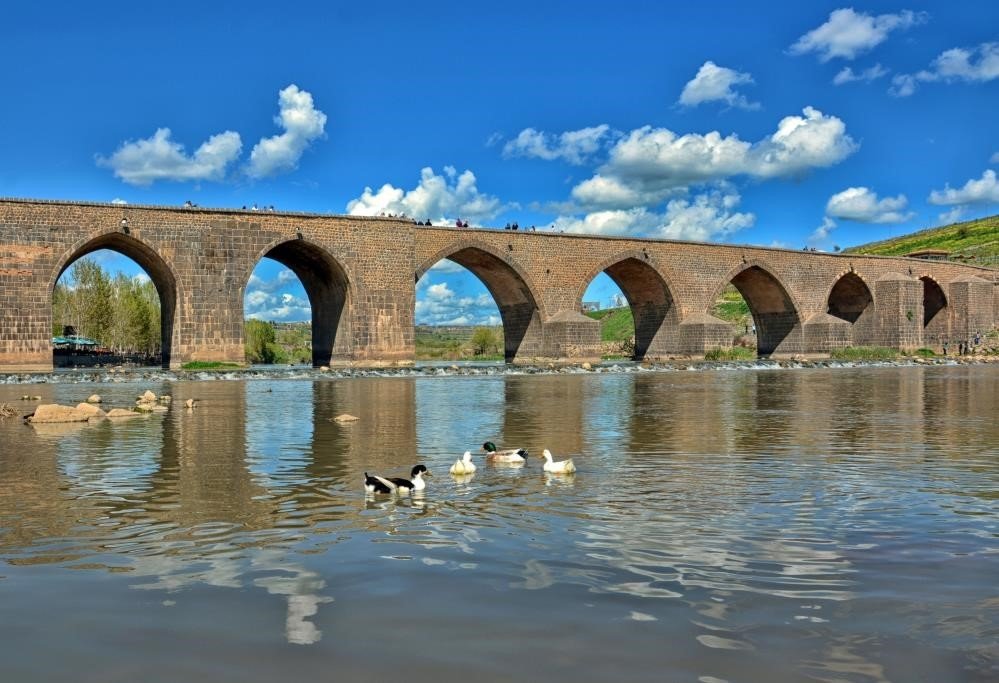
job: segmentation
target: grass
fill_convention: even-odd
[[[237,363],[213,361],[192,361],[182,365],[181,370],[219,370],[240,369],[246,366]]]
[[[924,358],[935,357],[936,353],[932,349],[926,348],[919,348],[914,351],[911,355]]]
[[[619,307],[587,312],[587,316],[601,322],[601,341],[608,342],[625,342],[635,335],[633,315],[630,307]]]
[[[835,360],[857,361],[862,360],[896,360],[900,354],[898,350],[885,347],[865,346],[859,347],[848,347],[837,349],[833,349],[830,353],[830,357]]]
[[[758,357],[755,350],[744,347],[737,346],[729,348],[717,348],[708,350],[705,354],[704,359],[710,361],[737,361],[754,360]]]
[[[496,353],[475,354],[471,341],[471,337],[467,335],[460,335],[444,332],[418,333],[415,338],[415,359],[420,360],[463,360],[504,361],[505,357],[502,352],[503,346],[502,328],[496,330]]]
[[[980,265],[995,266],[999,265],[999,215],[933,228],[886,240],[857,246],[845,249],[843,253],[869,254],[891,256],[897,256],[925,249],[936,249],[945,250],[954,255],[964,256],[966,262]]]

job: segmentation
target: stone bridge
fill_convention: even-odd
[[[837,347],[873,345],[905,349],[935,347],[992,330],[999,319],[999,271],[945,262],[809,252],[747,246],[533,232],[417,226],[402,219],[6,199],[0,201],[0,372],[43,371],[52,369],[52,293],[59,276],[77,259],[98,249],[112,249],[136,261],[153,280],[161,299],[164,366],[177,367],[189,361],[244,361],[244,292],[253,269],[264,256],[278,261],[298,275],[312,304],[313,364],[397,362],[413,359],[415,290],[417,280],[442,258],[457,262],[479,277],[494,297],[501,313],[508,362],[592,359],[599,352],[599,324],[580,313],[583,294],[595,275],[605,271],[621,288],[635,314],[635,358],[651,360],[680,355],[696,356],[733,343],[733,327],[711,315],[718,293],[732,283],[748,302],[756,325],[760,355],[824,354]]]

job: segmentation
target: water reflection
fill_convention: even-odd
[[[15,657],[13,628],[40,628],[42,612],[55,646],[81,637],[61,624],[72,607],[49,597],[43,586],[55,579],[104,597],[87,638],[97,642],[131,622],[117,607],[125,594],[143,593],[172,606],[157,617],[186,630],[221,617],[212,605],[222,601],[232,607],[231,638],[247,642],[270,637],[326,653],[355,673],[387,642],[409,662],[430,643],[463,642],[410,672],[415,679],[433,678],[460,660],[466,670],[565,680],[604,680],[612,674],[585,644],[628,650],[638,680],[908,680],[922,670],[937,673],[936,680],[987,680],[995,668],[993,578],[996,574],[999,480],[998,371],[990,367],[854,371],[727,372],[292,381],[179,382],[149,387],[174,398],[167,414],[48,430],[0,421],[0,543],[0,588],[10,626],[0,626],[0,654]],[[536,459],[514,469],[479,463],[475,475],[448,476],[448,465],[486,440],[574,458],[580,471],[575,476],[547,476]],[[437,473],[424,493],[407,497],[363,496],[362,471],[404,475],[419,461]],[[537,666],[535,629],[576,634],[573,660]],[[47,401],[78,403],[95,387],[66,384],[41,387]],[[252,629],[235,614],[269,610],[275,599],[283,602],[282,617]],[[111,384],[98,389],[112,405],[131,404],[136,388]],[[243,680],[267,680],[274,671],[242,670]],[[421,615],[419,628],[400,616],[400,605]],[[343,425],[330,419],[343,412],[361,417]],[[193,412],[180,407],[186,398],[199,399]],[[489,637],[469,640],[488,623]],[[375,665],[369,676],[391,674]],[[350,618],[351,633],[336,625]],[[525,654],[511,663],[511,648]]]

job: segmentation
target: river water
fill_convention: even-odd
[[[873,681],[999,681],[999,366],[965,366],[426,378],[302,379],[0,386],[0,399],[31,412],[22,393],[73,405],[96,391],[111,405],[128,405],[145,389],[174,397],[170,412],[111,424],[28,426],[15,418],[0,420],[0,675],[3,681],[387,681],[638,681],[696,682]],[[486,440],[575,458],[574,476],[547,476],[533,457],[521,468],[480,465],[472,478],[459,481],[447,474],[453,460]],[[407,499],[364,496],[362,472],[404,475],[418,462],[435,473],[426,492]],[[361,417],[350,425],[329,421],[342,412]],[[187,397],[199,399],[193,412],[180,406]]]

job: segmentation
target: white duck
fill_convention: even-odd
[[[465,475],[473,473],[477,470],[476,466],[472,461],[472,455],[470,451],[465,451],[462,459],[456,460],[449,470],[450,474],[455,475]]]
[[[411,471],[411,479],[397,477],[387,478],[376,475],[369,475],[366,471],[364,485],[366,493],[391,493],[396,492],[406,495],[413,491],[423,491],[426,487],[426,483],[423,479],[424,475],[430,476],[429,470],[423,465],[415,465]]]
[[[576,473],[576,467],[572,459],[568,459],[561,461],[554,461],[551,452],[547,449],[543,449],[543,456],[545,460],[543,466],[543,470],[552,473]]]

